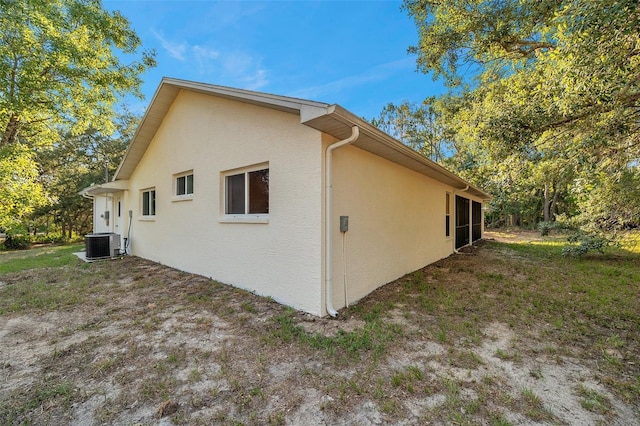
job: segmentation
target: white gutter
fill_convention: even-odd
[[[352,135],[346,139],[336,142],[328,146],[325,153],[325,246],[325,280],[326,310],[331,317],[336,317],[338,313],[333,307],[332,296],[332,203],[332,152],[333,150],[352,143],[358,139],[359,135],[359,127],[355,125],[352,128]]]

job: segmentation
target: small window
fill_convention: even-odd
[[[446,237],[450,237],[450,193],[446,192],[445,207],[445,233]]]
[[[263,169],[251,170],[240,173],[226,175],[224,178],[225,188],[225,214],[230,215],[265,215],[269,213],[269,168]]]
[[[194,191],[194,178],[193,173],[190,173],[177,176],[175,181],[176,193],[175,191],[176,196],[182,196],[193,195]]]
[[[142,216],[155,216],[156,212],[156,193],[155,189],[151,189],[142,191]]]

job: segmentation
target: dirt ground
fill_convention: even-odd
[[[0,291],[29,279],[57,289],[54,303],[34,302],[0,316],[0,407],[0,423],[48,425],[66,424],[87,425],[111,424],[142,425],[199,424],[371,425],[481,424],[494,425],[640,425],[640,402],[627,400],[609,386],[598,360],[585,355],[589,348],[567,347],[560,337],[547,333],[548,323],[488,314],[470,305],[458,306],[446,290],[470,280],[470,270],[495,273],[498,250],[482,247],[465,254],[456,255],[421,270],[419,285],[439,296],[437,305],[420,311],[413,303],[425,294],[411,289],[408,276],[382,288],[337,319],[321,319],[287,309],[270,300],[135,257],[43,271],[34,270],[0,276]],[[498,299],[502,293],[488,289],[482,297]],[[81,278],[84,282],[70,292],[67,287]],[[452,312],[459,320],[447,320],[442,312]],[[384,340],[367,332],[386,333]]]

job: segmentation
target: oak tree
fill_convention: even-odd
[[[78,134],[90,127],[108,131],[113,129],[112,121],[115,104],[127,94],[140,95],[141,74],[154,64],[154,52],[146,51],[136,58],[141,42],[125,17],[118,12],[103,10],[100,0],[0,0],[0,147],[20,141],[31,146],[52,141],[57,136],[56,127],[63,126]]]
[[[593,222],[612,223],[613,217],[624,218],[627,226],[640,223],[640,199],[635,191],[625,190],[625,186],[638,181],[640,154],[640,4],[635,0],[448,0],[405,0],[404,8],[414,18],[419,34],[419,43],[408,50],[417,55],[418,69],[445,79],[452,92],[437,100],[449,111],[440,115],[448,121],[442,123],[457,150],[452,164],[463,166],[472,155],[478,174],[493,188],[494,200],[516,201],[533,192],[540,198],[538,220],[553,219],[553,203],[565,205],[565,213]],[[599,204],[612,206],[610,211],[589,208],[596,216],[579,215],[579,211]],[[520,182],[512,183],[506,176],[519,177]],[[511,164],[507,171],[503,164]]]
[[[107,135],[114,130],[114,119],[117,104],[127,95],[140,96],[141,74],[155,63],[153,50],[140,52],[141,42],[125,17],[118,12],[103,10],[100,0],[0,0],[0,182],[4,185],[0,195],[0,231],[9,231],[35,208],[50,201],[50,197],[45,197],[41,168],[34,153],[54,144],[61,134],[79,135],[90,129]]]

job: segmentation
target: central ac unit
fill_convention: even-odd
[[[115,257],[120,255],[120,235],[113,233],[96,233],[85,235],[86,258],[90,260],[105,258]]]

